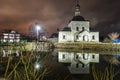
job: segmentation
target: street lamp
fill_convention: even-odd
[[[38,43],[39,34],[40,29],[41,31],[41,26],[38,24],[36,24],[35,27],[37,31],[37,41]]]

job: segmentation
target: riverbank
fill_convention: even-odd
[[[115,51],[120,52],[120,44],[107,43],[95,42],[68,42],[64,43],[55,43],[54,46],[55,44],[55,48],[60,49],[73,50],[89,50],[94,51],[92,50],[97,51]]]

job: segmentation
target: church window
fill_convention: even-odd
[[[65,59],[65,54],[64,55],[63,53],[62,58]]]
[[[85,66],[83,63],[82,65],[83,69]]]
[[[92,37],[93,41],[95,38],[94,34]]]
[[[83,36],[83,41],[88,41],[88,36],[86,35]]]
[[[86,60],[88,59],[89,55],[87,54],[83,54],[83,59]]]
[[[95,55],[92,55],[92,58],[95,59]]]
[[[76,31],[79,31],[79,27],[76,27]]]
[[[65,39],[65,35],[63,35],[63,39]]]
[[[82,28],[83,32],[85,29],[83,26]]]
[[[76,37],[77,40],[79,38],[77,34]]]
[[[79,66],[79,64],[76,64],[76,68],[80,67]]]
[[[79,57],[79,55],[76,55],[76,59],[80,58]]]

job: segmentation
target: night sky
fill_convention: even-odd
[[[56,32],[57,28],[59,28],[61,29],[67,25],[74,15],[75,7],[76,0],[0,0],[0,25],[1,31],[4,29],[13,29],[18,31],[22,33],[28,33],[29,27],[36,22],[36,21],[40,23],[43,28],[45,29],[46,33],[49,33],[49,36],[52,32]],[[80,4],[81,8],[80,10],[81,12],[81,16],[83,16],[86,20],[90,20],[91,22],[91,27],[94,28],[99,31],[101,35],[110,33],[111,32],[120,32],[120,0],[80,0]]]

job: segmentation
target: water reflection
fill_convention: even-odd
[[[72,74],[85,74],[89,73],[90,63],[99,63],[99,54],[91,53],[82,53],[68,52],[58,52],[58,62],[71,64],[67,66],[69,67],[68,68]]]
[[[20,57],[11,57],[14,58],[9,60],[11,60],[10,62],[14,65],[10,65],[9,70],[7,71],[12,72],[10,71],[15,69],[14,68],[13,66],[15,65],[20,61],[19,65],[18,67],[17,65],[16,71],[19,72],[21,79],[26,70],[25,65],[27,68],[27,72],[33,74],[28,74],[29,77],[32,78],[37,75],[38,76],[44,73],[45,71],[45,75],[42,77],[40,77],[40,80],[43,78],[45,79],[43,80],[65,80],[63,79],[70,80],[94,80],[94,78],[93,76],[100,78],[102,74],[102,76],[106,77],[106,73],[110,75],[114,76],[114,80],[118,80],[120,77],[119,78],[120,72],[120,67],[119,62],[120,64],[120,59],[119,54],[106,54],[91,52],[87,52],[83,51],[79,52],[75,52],[69,51],[71,52],[63,51],[56,51],[52,52],[46,52],[48,53],[43,52],[35,53],[37,52],[32,53],[30,52],[26,52],[26,54]],[[8,61],[7,57],[2,57],[1,55],[1,60],[2,60],[0,64],[0,77],[4,77],[5,71],[7,64]],[[36,74],[33,76],[34,72]],[[14,73],[10,76],[14,75]],[[23,77],[26,78],[26,77],[27,76]],[[98,75],[101,74],[100,76]],[[10,79],[13,80],[15,79]],[[34,80],[36,79],[31,79]],[[24,61],[23,63],[23,59]],[[21,80],[23,80],[22,78]],[[109,78],[108,80],[110,80]],[[6,62],[3,62],[4,61]],[[115,70],[112,70],[113,69]],[[112,72],[114,73],[111,73]]]

